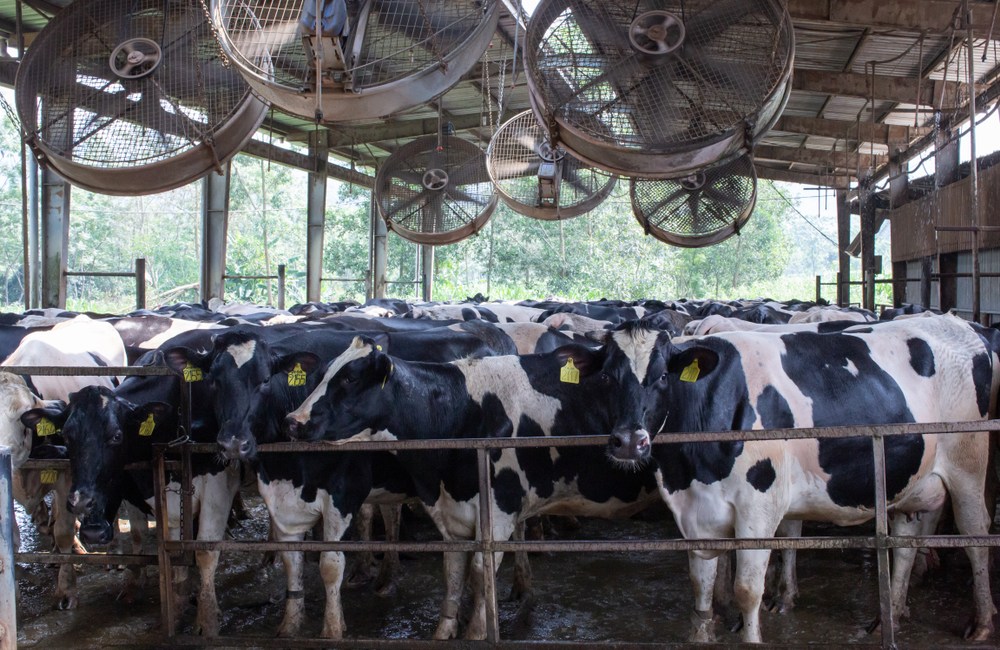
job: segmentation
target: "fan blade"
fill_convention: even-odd
[[[705,198],[714,202],[730,206],[737,211],[742,209],[744,202],[739,198],[716,188],[705,187],[704,192]]]
[[[427,200],[428,191],[424,190],[416,193],[399,203],[390,200],[386,210],[386,215],[387,220],[400,223],[412,215],[422,213],[422,202]]]
[[[772,69],[766,62],[756,62],[749,60],[719,60],[716,55],[698,48],[687,48],[678,59],[682,68],[686,68],[691,78],[707,87],[720,86],[727,90],[739,92],[741,96],[754,97],[762,94],[761,86],[769,81]]]
[[[434,233],[445,232],[444,221],[444,192],[434,192],[422,209],[422,216],[420,232],[427,234]]]
[[[604,0],[588,2],[582,2],[578,0],[570,0],[566,5],[572,12],[573,19],[579,26],[582,32],[598,51],[603,53],[622,54],[633,51],[628,37],[627,26],[624,26],[606,10],[607,4]]]
[[[672,77],[672,66],[665,65],[650,69],[647,74],[633,85],[629,92],[632,99],[627,103],[636,135],[632,136],[642,143],[650,144],[683,141],[690,139],[684,135],[690,122],[688,116],[696,99],[687,96],[680,90]]]
[[[456,186],[475,185],[483,183],[493,183],[487,171],[485,163],[485,157],[482,152],[478,152],[458,163],[452,163],[448,165],[449,179],[449,185]]]
[[[537,158],[533,161],[512,160],[494,161],[490,166],[494,178],[501,180],[515,179],[537,175],[538,170],[541,160]]]
[[[665,208],[671,205],[679,199],[693,193],[682,187],[678,187],[677,189],[661,200],[648,207],[643,207],[644,212],[649,215],[657,214],[658,213]],[[690,201],[691,197],[688,196],[686,200]],[[669,181],[664,181],[665,183]]]
[[[460,187],[449,184],[443,191],[452,202],[469,203],[482,207],[489,203],[489,199],[479,194],[470,194],[463,191]]]
[[[687,200],[688,208],[689,211],[692,216],[692,221],[696,224],[699,220],[699,212],[701,205],[701,191],[695,191],[690,193],[690,195]]]

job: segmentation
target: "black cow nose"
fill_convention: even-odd
[[[285,431],[290,437],[295,438],[301,434],[304,427],[302,425],[299,421],[291,417],[286,417],[284,422],[285,426]]]

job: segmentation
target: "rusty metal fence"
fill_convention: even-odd
[[[281,443],[259,445],[259,452],[296,453],[452,449],[472,449],[477,452],[480,488],[479,499],[480,516],[479,539],[464,541],[406,542],[317,541],[288,542],[236,541],[202,542],[186,537],[174,541],[161,539],[161,589],[165,588],[162,575],[169,575],[170,561],[181,554],[199,550],[236,551],[397,551],[405,553],[454,551],[483,553],[485,599],[487,611],[487,637],[485,641],[426,641],[406,639],[271,639],[259,636],[206,638],[176,635],[170,641],[177,645],[247,647],[427,648],[600,648],[664,647],[663,643],[577,642],[506,640],[499,638],[494,558],[493,552],[631,552],[763,549],[875,549],[878,563],[878,585],[881,620],[881,643],[849,644],[853,647],[896,648],[891,598],[889,550],[895,548],[1000,547],[1000,535],[892,536],[888,532],[884,439],[889,436],[911,434],[952,434],[979,431],[1000,431],[1000,420],[972,422],[886,425],[660,434],[653,443],[684,442],[775,440],[868,436],[872,438],[875,469],[875,534],[871,536],[835,536],[787,538],[697,539],[586,541],[506,541],[493,539],[491,487],[488,452],[495,449],[516,448],[604,446],[607,436],[572,436],[537,438]],[[189,474],[191,454],[216,452],[215,445],[182,445],[184,474]],[[172,600],[165,591],[161,606],[166,630],[176,630],[176,613],[172,609]],[[168,448],[162,447],[156,451],[157,484],[162,495]]]

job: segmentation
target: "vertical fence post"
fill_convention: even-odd
[[[889,549],[887,545],[888,527],[887,499],[885,473],[885,456],[884,437],[878,433],[873,433],[873,449],[875,489],[876,548],[877,552],[882,649],[896,649],[892,601]]]
[[[146,262],[145,258],[136,258],[135,263],[136,300],[136,308],[141,310],[146,308],[146,285],[145,281],[146,275]]]
[[[12,470],[10,450],[8,447],[0,447],[0,650],[14,650],[17,644],[16,605],[16,592],[13,537],[13,521]]]
[[[815,275],[815,301],[820,304],[822,297],[822,279],[821,275]]]
[[[488,458],[489,450],[479,447],[477,454],[479,476],[480,536],[483,562],[483,584],[486,613],[486,638],[488,643],[495,644],[499,641],[499,633],[495,579],[496,575],[493,532],[492,497],[490,466]]]
[[[279,264],[278,267],[277,277],[278,283],[278,309],[285,309],[286,278],[286,264]]]
[[[156,532],[158,551],[160,586],[161,614],[163,618],[163,629],[167,637],[173,637],[176,633],[176,613],[175,608],[172,559],[165,546],[165,542],[169,539],[168,497],[166,493],[166,476],[164,452],[164,446],[154,445],[154,491],[156,507]]]

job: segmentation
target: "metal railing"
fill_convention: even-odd
[[[888,528],[884,440],[888,436],[914,434],[953,434],[984,431],[1000,431],[1000,420],[966,422],[834,427],[660,434],[653,443],[805,439],[871,436],[875,471],[875,535],[783,538],[697,539],[587,541],[506,541],[493,539],[493,516],[488,452],[495,449],[605,446],[607,436],[563,436],[559,437],[326,442],[261,444],[258,451],[281,453],[460,449],[477,451],[479,477],[479,538],[466,541],[404,542],[317,541],[309,542],[217,541],[193,541],[188,535],[179,540],[160,540],[162,552],[161,576],[170,574],[172,555],[202,550],[229,551],[361,551],[438,552],[453,551],[483,553],[485,599],[487,611],[487,639],[481,642],[449,642],[447,647],[549,647],[600,648],[647,647],[651,644],[624,644],[617,642],[597,642],[505,641],[499,638],[494,552],[628,552],[764,549],[874,549],[877,555],[882,648],[896,648],[891,595],[889,552],[891,548],[986,547],[1000,546],[1000,536],[987,535],[971,536],[890,536]],[[387,639],[350,639],[340,640],[295,638],[281,640],[283,644],[305,647],[381,648],[441,647],[435,642]],[[219,637],[215,639],[175,636],[170,640],[181,645],[268,645],[270,640],[260,637]],[[183,474],[189,473],[191,454],[217,452],[215,445],[183,445]],[[167,630],[175,630],[177,622],[172,600],[165,591],[161,606]],[[166,447],[155,450],[158,489],[163,493]],[[873,644],[850,644],[856,648]],[[157,531],[165,530],[158,521]]]
[[[86,271],[64,271],[64,277],[130,277],[134,278],[136,290],[136,309],[144,309],[146,306],[146,287],[145,283],[146,271],[146,262],[145,258],[136,258],[134,271],[128,272],[108,272]]]
[[[277,280],[278,286],[277,290],[278,294],[278,302],[277,309],[285,309],[286,283],[286,264],[279,264],[277,268],[277,274],[269,275],[239,275],[223,274],[223,280]]]

